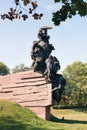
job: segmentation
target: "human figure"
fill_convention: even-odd
[[[46,60],[45,62],[46,64],[46,69],[44,73],[48,80],[50,80],[51,76],[51,75],[55,75],[60,68],[60,65],[58,59],[54,56],[50,55]]]
[[[40,73],[44,74],[48,82],[49,81],[52,85],[52,95],[53,99],[57,101],[59,103],[61,99],[62,94],[64,90],[64,88],[66,81],[61,74],[58,74],[57,72],[60,68],[60,64],[57,58],[56,57],[51,55],[52,50],[54,50],[54,46],[53,45],[49,43],[49,39],[50,37],[51,36],[47,35],[47,30],[52,28],[50,27],[45,26],[41,28],[40,29],[38,35],[39,40],[38,41],[34,41],[33,44],[32,50],[31,53],[31,57],[33,61],[32,66],[33,70],[36,71],[40,72]]]
[[[39,41],[34,41],[33,44],[31,55],[32,60],[33,58],[33,62],[32,66],[35,72],[36,71],[41,71],[43,74],[46,68],[46,64],[45,61],[49,56],[51,53],[53,49],[54,51],[54,48],[52,44],[49,44],[49,36],[47,34],[47,29],[51,29],[52,28],[48,27],[44,26],[46,27],[41,28],[39,31],[38,35]]]

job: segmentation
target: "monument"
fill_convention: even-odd
[[[38,41],[34,41],[33,44],[31,53],[31,57],[33,61],[32,66],[32,67],[35,73],[36,71],[42,73],[45,77],[48,83],[49,81],[52,85],[52,98],[58,102],[58,104],[61,100],[61,97],[63,92],[66,81],[63,77],[62,75],[57,73],[60,68],[60,64],[58,59],[54,56],[51,55],[51,52],[55,49],[53,45],[49,43],[50,36],[47,34],[47,30],[49,29],[53,29],[50,27],[45,26],[41,28],[40,29],[38,35],[38,39],[39,39]]]
[[[31,57],[33,61],[32,66],[33,70],[31,70],[24,72],[19,72],[17,73],[4,76],[0,76],[0,99],[6,99],[14,101],[20,104],[20,105],[28,108],[34,112],[40,117],[46,120],[50,120],[50,106],[52,106],[52,99],[56,100],[58,104],[60,102],[61,98],[64,88],[66,81],[61,74],[58,74],[57,72],[60,68],[60,64],[58,59],[54,56],[51,55],[51,53],[54,49],[54,46],[48,42],[50,37],[49,35],[48,37],[47,30],[52,28],[50,27],[45,26],[45,27],[40,28],[38,35],[38,41],[34,41],[33,44],[31,53]]]

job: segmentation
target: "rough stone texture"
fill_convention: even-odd
[[[24,72],[20,72],[18,73],[5,76],[0,76],[0,99],[8,99],[16,102],[23,106],[31,109],[32,110],[42,118],[45,119],[49,120],[50,118],[50,106],[52,103],[51,86],[52,85],[47,83],[45,77],[41,74],[37,72],[33,72],[32,70],[30,71]]]
[[[46,120],[50,120],[50,106],[44,106],[46,107],[41,106],[43,107],[29,107],[29,110],[30,108],[33,112],[37,113],[38,116]]]

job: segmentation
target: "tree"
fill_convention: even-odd
[[[21,64],[16,66],[12,69],[12,73],[14,73],[26,71],[30,70],[30,68],[25,66],[23,65],[25,64]]]
[[[52,20],[54,23],[54,25],[58,25],[56,26],[60,25],[61,22],[64,21],[69,18],[72,18],[72,16],[79,15],[82,17],[83,15],[83,17],[87,15],[87,2],[83,0],[54,0],[55,4],[57,3],[61,4],[61,8],[57,10],[57,11],[52,14]],[[43,15],[43,13],[37,14],[39,13],[34,12],[34,10],[36,10],[38,6],[38,4],[36,0],[32,2],[31,0],[14,0],[16,6],[14,7],[16,8],[10,8],[9,12],[6,14],[1,15],[1,17],[4,21],[5,18],[8,18],[10,20],[23,18],[23,20],[25,20],[29,17],[28,16],[27,14],[23,14],[22,10],[27,10],[28,14],[31,14],[35,20],[41,19],[41,18]],[[21,6],[21,3],[23,3],[24,7]],[[29,6],[29,8],[26,7]]]
[[[68,106],[68,104],[71,105],[85,106],[87,105],[86,100],[87,102],[87,63],[83,63],[80,61],[76,61],[72,64],[67,66],[63,72],[63,75],[67,82],[67,84],[65,88],[65,91],[63,99],[64,101],[62,102],[65,102]]]
[[[79,15],[82,17],[82,16],[86,16],[87,14],[87,2],[86,2],[83,0],[55,0],[53,1],[62,3],[62,7],[57,11],[54,13],[53,12],[53,16],[52,21],[53,21],[55,25],[59,25],[62,21],[64,21],[68,18],[72,18],[72,16]]]
[[[2,62],[0,62],[0,75],[5,75],[10,74],[10,71],[8,67]]]

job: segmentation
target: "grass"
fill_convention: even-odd
[[[56,127],[55,123],[50,123],[52,122],[45,121],[41,119],[35,114],[31,111],[30,110],[20,106],[20,105],[17,104],[13,102],[10,102],[6,100],[0,100],[0,130],[54,130],[56,129],[55,125]]]
[[[75,120],[82,121],[80,120],[84,121],[87,121],[87,109],[55,109],[57,110],[53,109],[52,108],[52,113],[55,117],[56,114],[56,117],[61,119],[63,116],[65,119],[66,120]]]
[[[35,114],[31,111],[13,102],[10,102],[6,100],[0,100],[0,130],[87,130],[87,112],[86,110],[76,109],[71,110],[69,109],[61,110],[55,109],[51,109],[52,117],[51,116],[51,121],[45,121],[41,119]],[[64,117],[64,120],[62,120],[62,117]]]
[[[58,126],[63,125],[65,129],[63,130],[66,130],[66,126],[67,128],[67,130],[83,130],[87,130],[87,109],[51,109],[52,117],[52,121],[57,123],[60,125]],[[63,120],[61,119],[64,118]]]

